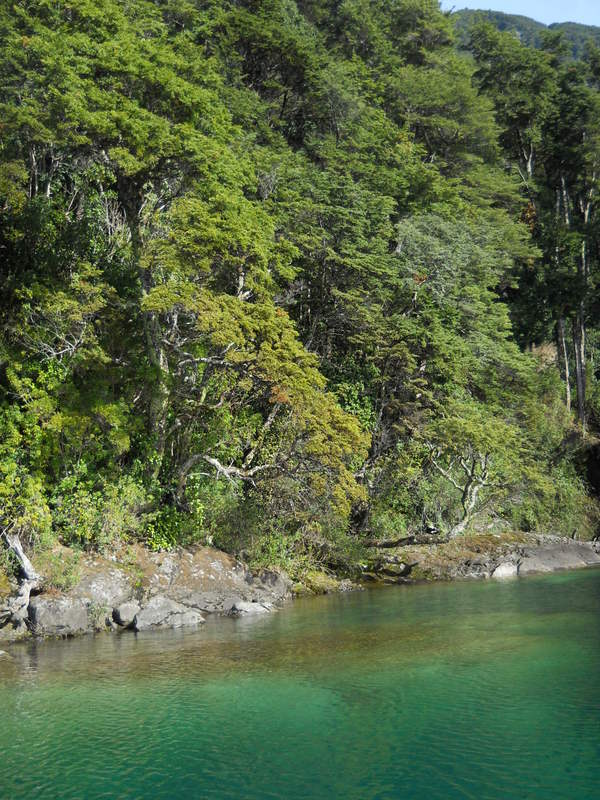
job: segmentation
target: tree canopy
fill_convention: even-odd
[[[482,22],[471,31],[470,56],[456,46],[452,23],[433,0],[199,2],[178,0],[39,0],[4,5],[0,11],[0,429],[0,526],[39,549],[56,540],[96,549],[133,536],[156,548],[207,541],[262,563],[319,563],[344,570],[371,536],[435,527],[443,533],[459,533],[478,520],[504,520],[519,528],[565,527],[564,514],[576,502],[590,521],[596,512],[569,442],[596,425],[595,327],[598,244],[596,212],[600,56],[591,44],[584,60],[573,64],[555,36],[536,51]],[[571,383],[577,400],[579,430],[570,409]]]

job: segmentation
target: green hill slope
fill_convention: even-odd
[[[573,22],[559,23],[554,23],[549,26],[527,17],[488,10],[474,10],[464,9],[456,12],[452,15],[459,35],[459,40],[466,44],[468,32],[476,17],[481,15],[502,31],[514,31],[523,43],[537,47],[541,45],[541,33],[545,30],[555,30],[562,31],[567,41],[571,44],[574,58],[578,58],[581,54],[587,40],[591,39],[600,44],[600,27],[585,25]]]

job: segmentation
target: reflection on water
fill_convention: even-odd
[[[600,571],[594,570],[518,581],[403,587],[300,601],[265,619],[209,621],[201,631],[91,637],[67,642],[38,642],[11,648],[12,660],[0,659],[0,798],[261,798],[350,798],[561,798],[598,800],[597,777],[600,759]]]

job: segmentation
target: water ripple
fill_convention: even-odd
[[[430,800],[528,798],[532,800],[598,800],[597,777],[600,757],[600,571],[498,584],[468,584],[404,588],[298,603],[254,626],[235,623],[207,624],[202,631],[99,637],[70,642],[45,642],[12,648],[13,661],[0,660],[0,799],[5,800],[198,799],[215,800],[393,800],[403,798]]]

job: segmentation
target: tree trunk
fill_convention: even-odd
[[[4,530],[2,537],[7,547],[13,554],[19,563],[23,577],[28,581],[37,581],[40,577],[34,568],[31,562],[24,551],[19,538],[18,534],[11,534]]]
[[[154,379],[150,391],[148,428],[153,440],[154,448],[153,458],[148,470],[151,479],[156,480],[161,469],[166,443],[167,420],[170,397],[169,382],[169,365],[166,351],[163,345],[163,331],[159,314],[153,311],[144,311],[142,315],[147,357],[154,370]],[[148,295],[154,284],[151,268],[142,264],[141,254],[142,250],[142,238],[139,225],[139,212],[130,211],[128,215],[131,235],[133,261],[139,275],[141,291],[141,302]]]
[[[448,535],[450,539],[464,533],[471,520],[473,518],[478,496],[486,481],[485,475],[481,481],[474,477],[469,479],[464,489],[462,498],[463,514],[462,518],[450,531]]]
[[[578,305],[577,312],[572,324],[573,330],[573,342],[575,358],[575,364],[578,410],[578,415],[584,435],[586,431],[585,402],[586,398],[585,371],[585,294],[587,287],[587,249],[585,238],[582,243],[581,256],[578,269],[579,273],[581,298]],[[571,229],[570,200],[565,176],[561,176],[561,192],[563,205],[564,221],[567,229]],[[591,205],[588,205],[584,210],[584,225],[588,222]]]
[[[576,371],[578,399],[578,412],[584,436],[586,432],[586,364],[585,358],[586,330],[586,309],[585,305],[588,286],[589,270],[587,244],[585,233],[581,246],[581,255],[579,267],[580,286],[581,296],[574,324],[574,334],[573,338],[575,349]],[[583,220],[586,233],[589,222],[592,204],[592,194],[587,201],[582,204]]]
[[[18,628],[24,628],[28,617],[28,609],[31,591],[38,586],[40,578],[23,549],[18,534],[10,534],[6,531],[2,531],[1,537],[10,551],[18,561],[24,579],[20,585],[18,594],[9,599],[6,606],[0,608],[0,627],[9,623]]]
[[[576,383],[577,387],[578,414],[584,435],[586,431],[586,387],[585,364],[585,330],[583,316],[583,304],[582,302],[573,323],[573,340],[575,355]]]
[[[153,438],[155,449],[155,455],[150,473],[153,479],[158,478],[165,451],[166,442],[167,420],[170,397],[168,381],[169,375],[169,367],[166,353],[161,344],[162,328],[158,315],[154,312],[144,312],[143,317],[144,330],[147,347],[147,351],[150,362],[155,369],[155,381],[150,390],[151,394],[149,409],[149,430]]]
[[[557,326],[559,345],[559,354],[562,353],[564,372],[566,399],[566,406],[569,413],[571,412],[571,399],[570,376],[570,370],[568,352],[566,339],[565,324],[564,318],[560,316]]]

